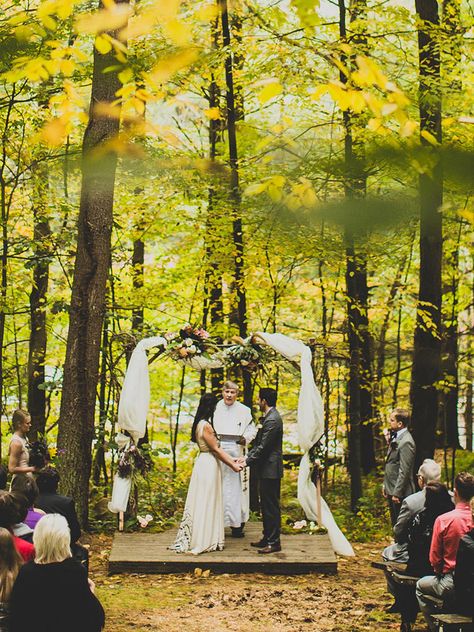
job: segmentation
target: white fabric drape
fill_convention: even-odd
[[[298,402],[297,427],[299,444],[304,453],[300,463],[298,477],[298,499],[308,519],[317,520],[316,511],[316,488],[310,478],[311,468],[308,450],[322,437],[324,430],[324,410],[321,395],[315,383],[311,363],[311,350],[301,342],[279,333],[271,334],[263,332],[256,333],[266,344],[291,361],[300,362],[301,376],[301,384]],[[326,502],[321,497],[322,514],[321,518],[322,524],[327,530],[334,550],[338,555],[351,556],[355,555],[352,547],[338,527]]]
[[[132,353],[127,369],[120,397],[118,411],[118,427],[129,432],[135,443],[144,436],[146,427],[146,420],[149,408],[150,396],[150,386],[148,360],[146,350],[154,347],[167,346],[167,340],[159,336],[144,339],[139,342]]]

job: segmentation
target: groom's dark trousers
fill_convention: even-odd
[[[263,522],[263,540],[270,545],[280,544],[281,513],[280,508],[280,490],[283,473],[282,445],[283,427],[280,415],[276,408],[271,408],[262,420],[262,425],[257,434],[252,448],[247,457],[247,465],[253,468],[259,480],[260,500]]]

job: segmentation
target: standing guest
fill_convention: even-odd
[[[22,559],[15,547],[12,535],[7,529],[0,527],[0,632],[8,632],[9,614],[9,602],[12,589],[22,563]]]
[[[392,525],[396,524],[403,500],[416,491],[413,479],[413,472],[415,457],[415,444],[412,436],[408,430],[408,426],[410,419],[409,411],[401,408],[395,408],[389,416],[390,430],[390,438],[385,467],[383,493],[388,500]]]
[[[470,616],[474,619],[474,528],[460,539],[456,560],[456,565],[454,573],[454,586],[455,592],[456,610],[461,613]],[[474,526],[474,496],[470,502],[472,520]]]
[[[241,459],[242,464],[255,468],[260,484],[260,499],[263,523],[263,535],[260,541],[251,543],[251,546],[259,548],[258,553],[265,554],[281,551],[280,534],[281,522],[280,497],[281,479],[283,475],[282,441],[283,435],[283,426],[281,416],[276,408],[277,394],[273,388],[261,388],[259,394],[259,409],[263,413],[262,426],[259,430],[253,447],[246,458]]]
[[[472,527],[472,516],[469,503],[474,494],[474,476],[466,472],[462,472],[455,477],[454,491],[455,509],[438,517],[435,522],[434,526],[429,558],[435,574],[423,577],[417,582],[416,593],[420,609],[423,613],[430,629],[434,631],[438,629],[431,616],[437,609],[430,596],[447,602],[453,597],[454,589],[454,581],[453,577],[456,561],[456,557],[460,540]]]
[[[13,435],[9,447],[9,455],[8,470],[13,475],[13,479],[20,475],[27,475],[31,477],[36,468],[29,465],[29,457],[27,435],[31,426],[31,419],[30,414],[26,411],[19,409],[13,413],[12,420]]]
[[[34,530],[35,559],[21,568],[11,594],[10,605],[11,611],[10,632],[24,632],[30,630],[37,632],[99,632],[103,628],[105,620],[104,610],[94,594],[94,583],[88,579],[85,569],[71,557],[70,544],[70,533],[66,519],[58,514],[50,514],[42,518]]]
[[[238,385],[228,380],[223,387],[222,398],[217,404],[214,416],[214,427],[223,450],[233,459],[240,458],[245,455],[245,449],[254,438],[257,431],[252,419],[252,412],[248,407],[237,401],[239,390]],[[249,488],[248,471],[237,472],[221,461],[224,514],[224,525],[231,528],[231,537],[243,537],[245,524],[249,518]]]
[[[18,505],[12,493],[4,491],[0,491],[0,526],[8,530],[12,535],[15,546],[18,552],[25,562],[26,562],[34,558],[35,553],[33,544],[13,534],[13,526],[19,522],[19,510]]]
[[[197,554],[210,551],[222,550],[224,546],[224,520],[222,490],[222,474],[219,465],[220,460],[236,471],[243,469],[219,445],[212,423],[217,400],[216,396],[210,393],[205,393],[200,400],[194,421],[191,434],[191,440],[199,445],[199,454],[195,461],[189,486],[182,520],[174,544],[170,547],[177,552]]]
[[[39,490],[39,495],[36,502],[36,507],[48,514],[57,513],[65,517],[68,524],[71,536],[71,548],[73,555],[88,568],[88,550],[77,542],[81,536],[81,530],[75,507],[74,500],[70,497],[59,494],[57,491],[60,479],[57,470],[50,465],[40,470],[36,478],[36,483]]]
[[[37,523],[45,514],[44,510],[39,509],[34,506],[39,496],[39,490],[35,480],[31,477],[17,477],[12,483],[12,491],[17,492],[24,495],[27,501],[27,507],[28,509],[26,517],[24,521],[27,526],[34,530]]]

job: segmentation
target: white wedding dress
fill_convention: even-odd
[[[203,437],[203,432],[207,421],[203,420],[198,425],[196,431],[197,442],[200,452],[195,461],[188,490],[183,517],[174,543],[170,548],[178,552],[188,552],[196,555],[205,552],[220,550],[224,549],[224,517],[223,510],[221,469],[217,459],[210,451],[208,446]]]

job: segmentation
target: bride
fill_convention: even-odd
[[[182,520],[174,543],[170,548],[178,552],[189,552],[195,554],[224,549],[224,519],[222,493],[221,471],[218,460],[222,461],[235,471],[239,471],[243,468],[221,449],[212,424],[213,416],[217,401],[216,396],[207,392],[201,397],[192,428],[191,435],[191,440],[199,445],[199,454],[195,461],[189,486]]]

